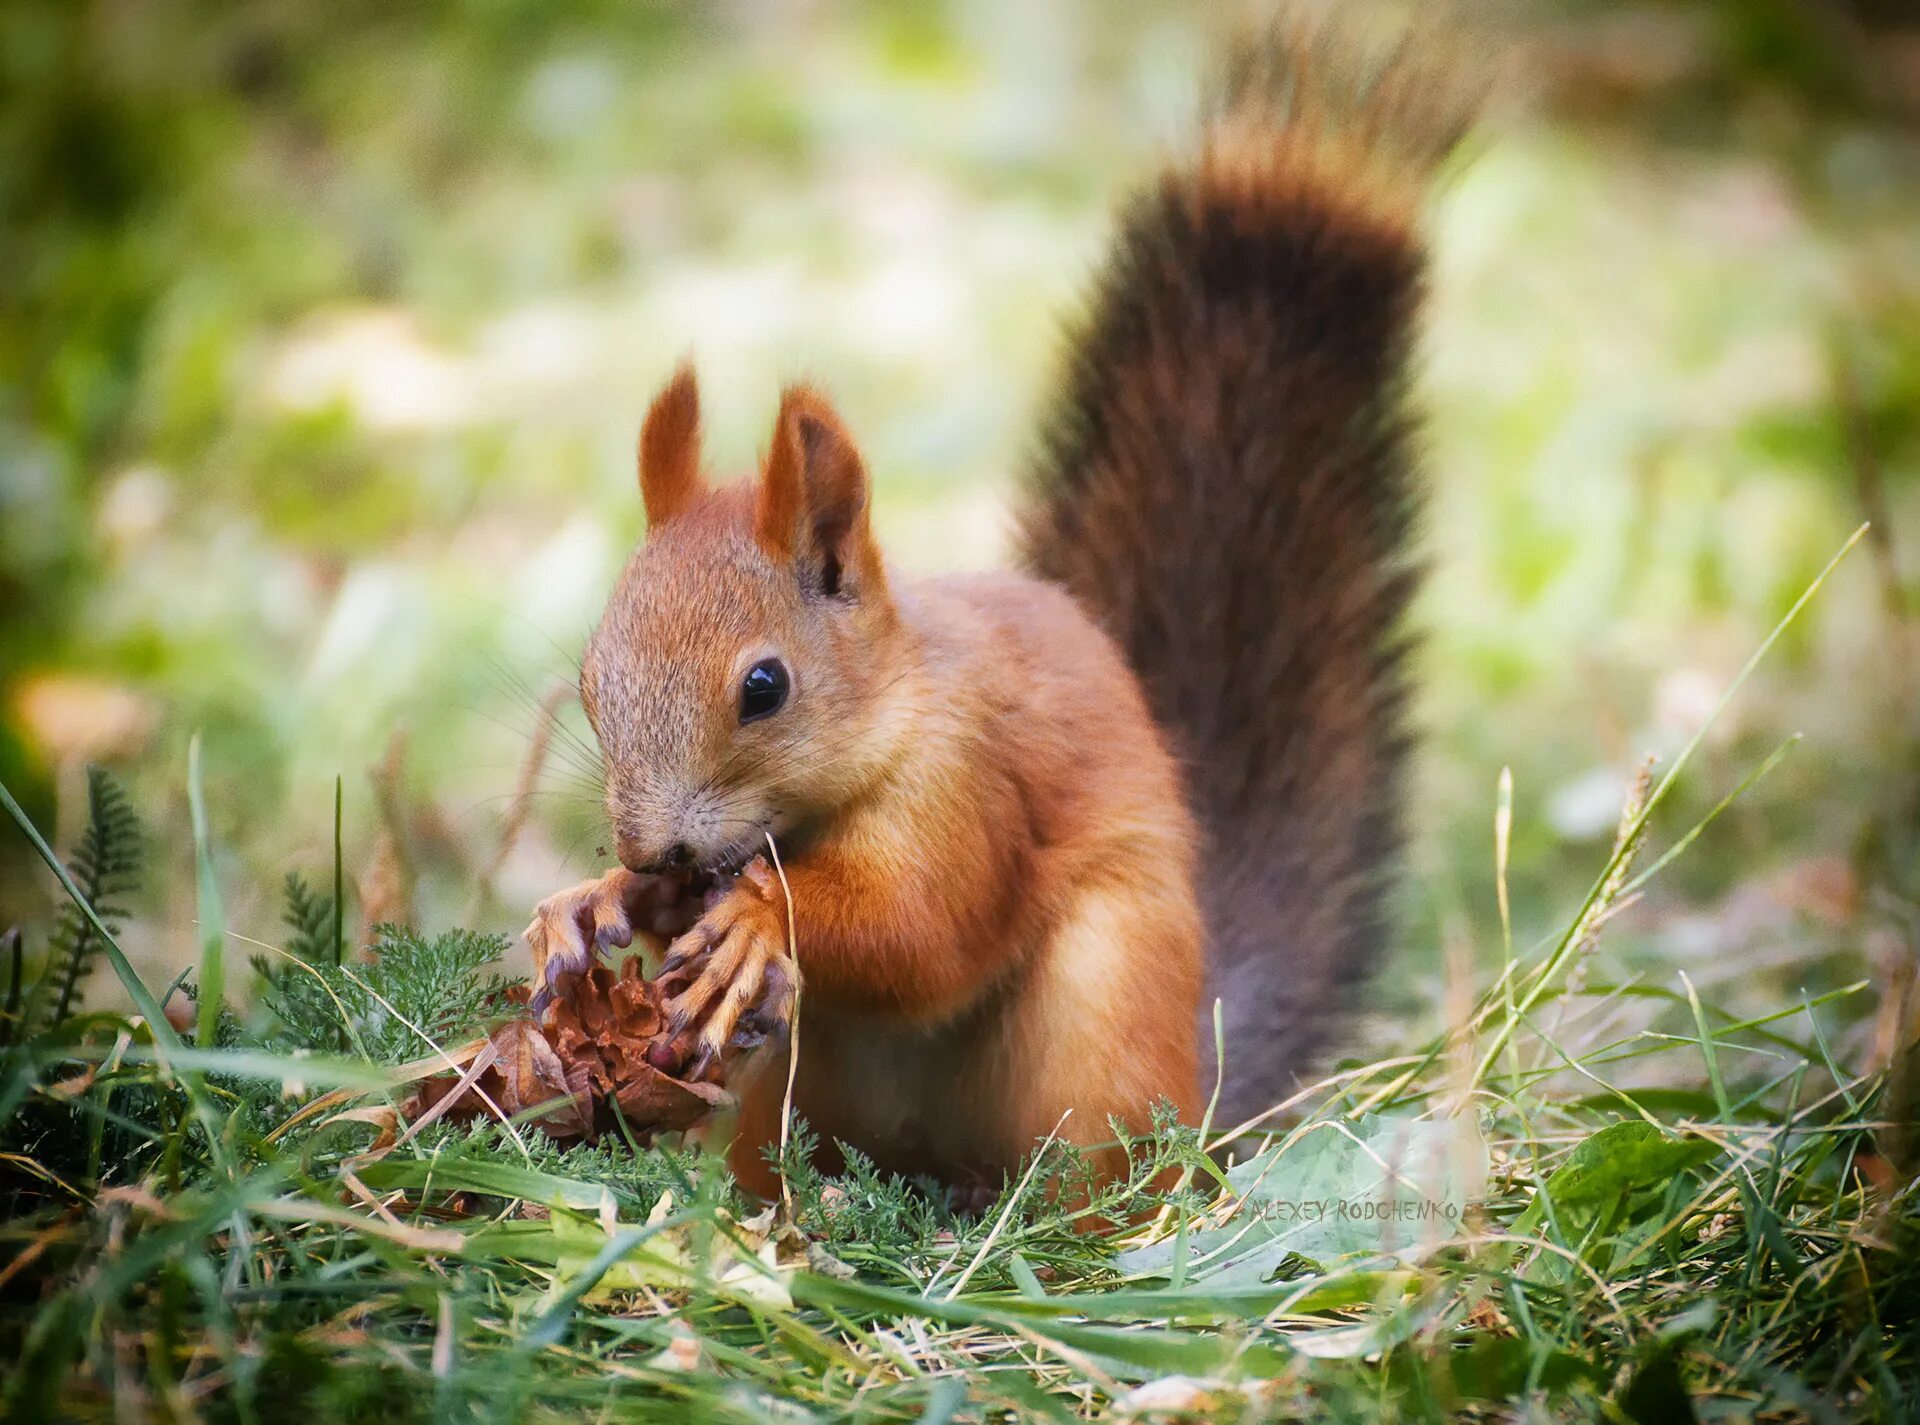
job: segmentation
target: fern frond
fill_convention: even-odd
[[[0,1016],[0,1045],[11,1045],[15,1040],[22,1021],[23,1003],[22,993],[23,941],[21,930],[17,926],[8,930],[0,939],[0,954],[7,962],[8,985],[4,1011]]]
[[[377,1062],[398,1063],[421,1054],[432,1044],[448,1045],[498,1019],[505,1010],[507,981],[488,970],[508,949],[505,937],[454,930],[429,938],[401,926],[381,925],[369,963],[334,966],[330,949],[310,961],[316,973],[275,975],[263,988],[261,1001],[274,1023],[268,1042],[292,1048],[311,1048],[335,1044],[345,1029],[350,1042],[365,1049]],[[331,901],[319,898],[327,918],[320,922],[330,927]]]
[[[299,872],[288,872],[283,883],[283,906],[282,921],[289,934],[282,947],[288,956],[310,965],[330,963],[332,958],[334,902],[331,896],[318,893]],[[287,968],[286,962],[278,957],[255,954],[250,957],[253,968],[268,983],[277,983]]]
[[[122,787],[103,769],[91,764],[87,769],[87,825],[68,866],[76,886],[104,925],[115,934],[129,913],[124,899],[137,892],[144,855],[143,831]],[[70,900],[61,908],[49,947],[49,957],[43,983],[51,988],[45,997],[48,1027],[61,1022],[77,1007],[78,997],[101,947],[100,938],[78,906]]]
[[[314,891],[298,873],[289,873],[285,886],[286,904],[283,920],[291,933],[285,947],[289,953],[310,964],[329,963],[333,957],[335,908],[333,896]]]

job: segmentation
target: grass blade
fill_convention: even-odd
[[[333,906],[333,962],[338,967],[343,961],[344,933],[344,878],[342,840],[343,779],[337,773],[335,792],[333,838],[334,867]]]
[[[1555,982],[1560,969],[1577,947],[1578,933],[1613,878],[1623,859],[1632,855],[1647,824],[1705,740],[1710,731],[1762,661],[1867,531],[1867,524],[1857,527],[1752,653],[1647,798],[1637,815],[1619,837],[1615,850],[1592,885],[1568,931],[1532,973],[1526,992],[1517,1005],[1518,1015],[1527,1014]],[[1517,1020],[1510,1016],[1501,1024],[1478,1061],[1471,1082],[1480,1085],[1517,1030]]]
[[[200,754],[201,740],[197,732],[190,741],[188,787],[196,863],[197,900],[201,947],[198,982],[199,991],[196,1042],[204,1049],[214,1045],[224,994],[224,952],[225,932],[224,909],[213,865],[203,791]]]

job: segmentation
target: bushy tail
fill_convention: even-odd
[[[1071,347],[1064,392],[1048,423],[1020,539],[1027,568],[1071,590],[1125,648],[1188,769],[1191,798],[1208,836],[1201,890],[1211,938],[1212,995],[1225,1005],[1227,1075],[1217,1122],[1225,1127],[1285,1094],[1337,1005],[1342,982],[1363,971],[1385,932],[1384,900],[1401,841],[1402,772],[1407,752],[1402,622],[1416,579],[1408,548],[1416,491],[1405,388],[1425,262],[1416,222],[1429,178],[1464,130],[1465,106],[1401,46],[1381,55],[1323,27],[1241,49],[1196,159],[1166,172],[1122,211],[1116,242]]]

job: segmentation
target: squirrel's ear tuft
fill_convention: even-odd
[[[868,523],[868,476],[856,446],[826,399],[803,385],[785,390],[756,500],[756,539],[771,555],[794,564],[810,590],[831,596],[858,595],[879,578],[880,563]]]
[[[683,362],[650,406],[640,434],[638,458],[640,483],[649,531],[656,530],[701,498],[705,489],[701,474],[701,439],[699,393],[692,365]]]

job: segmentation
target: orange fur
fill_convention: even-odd
[[[701,495],[653,531],[624,576],[583,664],[582,696],[609,757],[611,812],[626,863],[643,872],[669,843],[690,845],[701,863],[739,863],[768,831],[779,838],[791,893],[808,1019],[795,1103],[826,1143],[853,1142],[885,1166],[958,1179],[1008,1170],[1057,1124],[1070,1142],[1110,1140],[1109,1117],[1141,1130],[1161,1099],[1189,1114],[1198,1098],[1193,1032],[1202,981],[1201,922],[1192,889],[1195,834],[1171,757],[1119,652],[1063,592],[1012,574],[891,583],[868,526],[866,470],[838,418],[816,393],[788,391],[758,485]],[[765,1184],[760,1152],[778,1131],[778,1075],[748,1089],[733,1164],[747,1182]],[[795,687],[785,708],[763,722],[739,724],[735,689],[744,666],[776,654],[790,666]],[[785,942],[785,905],[760,880],[723,900],[735,943]],[[705,1014],[722,987],[706,985],[687,1009]]]

